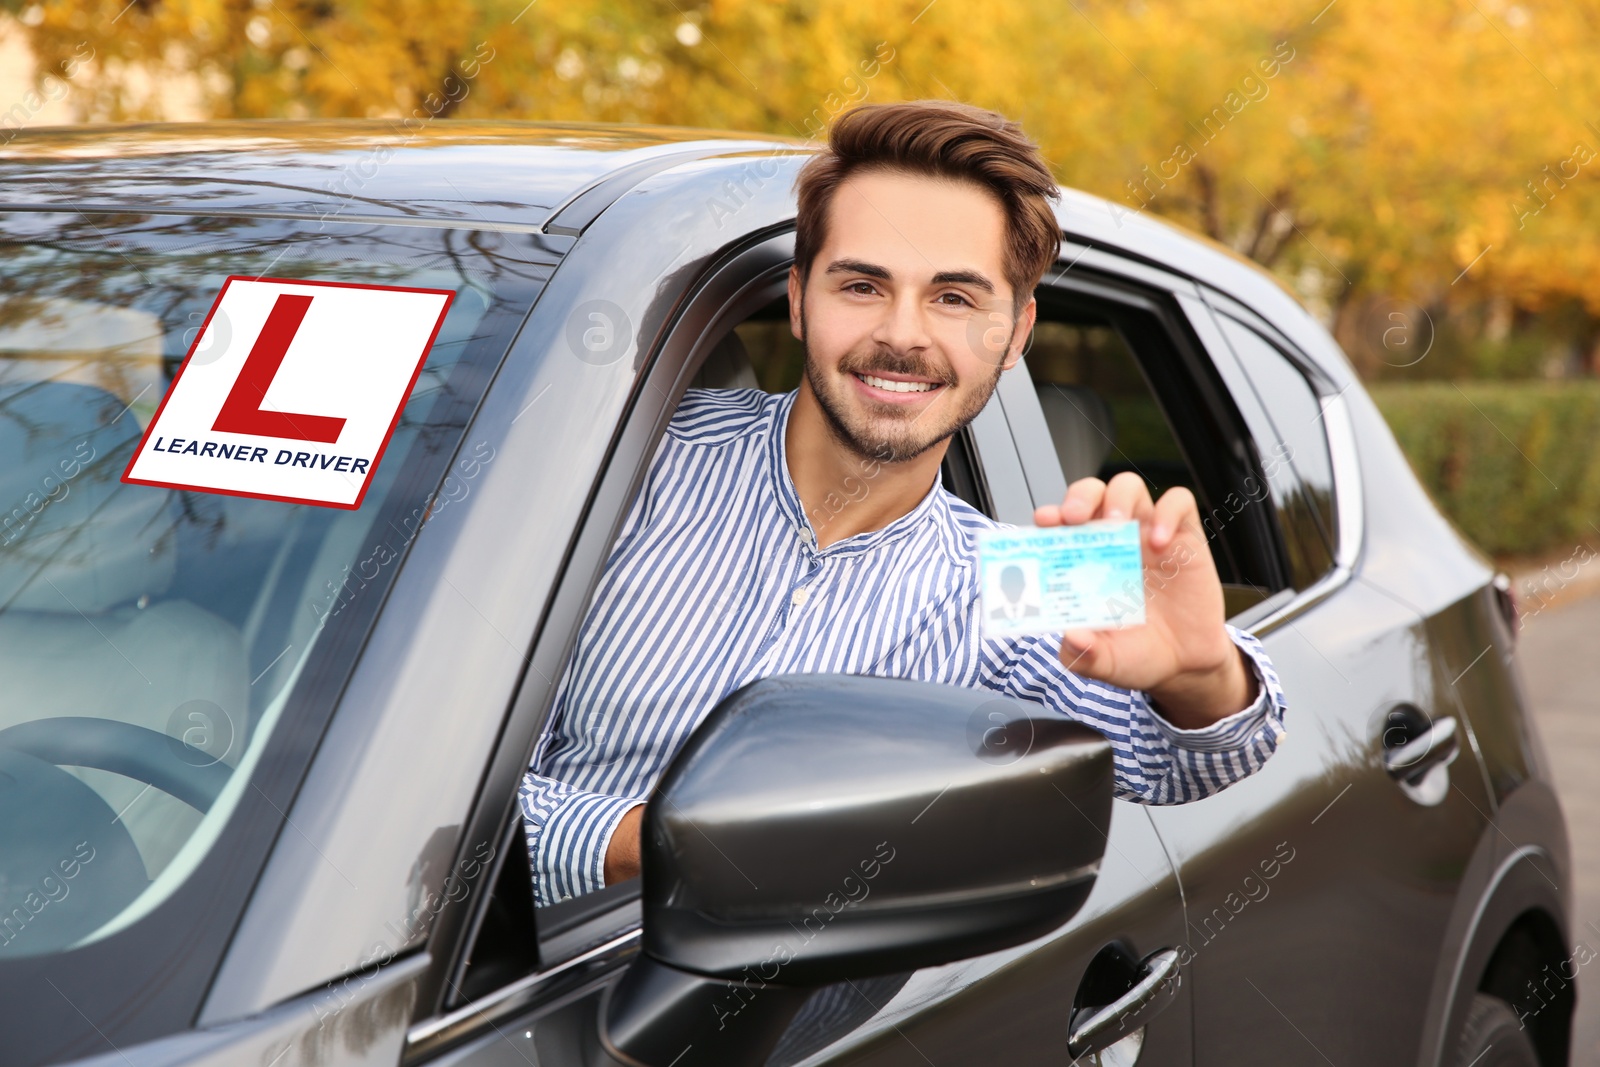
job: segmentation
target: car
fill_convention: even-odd
[[[115,126],[24,131],[0,157],[0,1027],[6,1064],[561,1064],[1409,1064],[1564,1064],[1575,997],[1567,830],[1515,668],[1516,607],[1504,578],[1435,510],[1332,336],[1273,278],[1221,247],[1083,192],[1061,191],[1062,256],[1037,287],[1039,319],[1024,360],[952,444],[940,475],[947,490],[999,521],[1024,525],[1075,478],[1128,471],[1197,493],[1233,623],[1264,641],[1289,699],[1285,736],[1262,770],[1216,795],[1173,807],[1114,802],[1105,740],[1023,701],[901,679],[804,674],[759,680],[724,699],[675,760],[648,807],[643,878],[535,909],[517,793],[608,551],[675,408],[691,388],[792,389],[804,354],[788,329],[784,284],[793,256],[794,176],[817,146],[775,136],[636,126],[366,120]],[[288,292],[317,343],[270,407],[376,419],[368,470],[316,471],[316,429],[252,422],[286,350],[262,340]],[[189,453],[178,416],[244,343],[265,376],[237,410],[242,455]]]

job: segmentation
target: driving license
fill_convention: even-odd
[[[985,639],[1054,633],[1070,629],[1110,629],[1145,623],[1145,605],[1139,523],[1135,521],[1101,521],[1072,526],[991,530],[978,533],[983,629]]]

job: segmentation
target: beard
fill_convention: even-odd
[[[922,454],[965,428],[985,407],[998,384],[1004,365],[997,366],[992,378],[963,388],[949,368],[935,365],[922,356],[883,349],[847,353],[838,363],[839,375],[831,379],[812,356],[802,311],[801,330],[805,353],[804,375],[835,438],[860,459],[891,463],[904,462]],[[878,373],[907,375],[943,383],[938,395],[921,411],[915,414],[890,406],[869,401],[864,405],[851,399],[852,388],[838,376]]]

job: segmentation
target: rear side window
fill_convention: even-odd
[[[1255,411],[1249,403],[1241,405],[1250,425],[1283,531],[1296,590],[1309,587],[1333,565],[1332,548],[1336,534],[1333,475],[1321,405],[1309,381],[1285,354],[1256,331],[1226,314],[1216,315],[1228,345],[1246,373],[1261,410]]]
[[[325,715],[360,646],[360,637],[421,523],[454,500],[493,454],[461,444],[464,428],[549,266],[486,253],[474,236],[450,231],[257,220],[19,213],[0,216],[0,901],[0,962],[89,946],[137,923],[205,874],[213,853],[243,846],[228,827],[269,751],[270,739],[319,709]],[[347,510],[123,483],[122,474],[223,283],[230,274],[454,290],[455,296],[360,508]],[[227,321],[213,321],[193,359],[205,361],[233,342]]]

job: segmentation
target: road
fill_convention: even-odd
[[[1575,872],[1574,940],[1600,952],[1600,807],[1600,670],[1600,595],[1548,608],[1528,619],[1519,642],[1522,671],[1537,722],[1552,764],[1569,827]],[[1575,1065],[1600,1064],[1600,965],[1599,961],[1578,974],[1579,997],[1570,1064]]]

